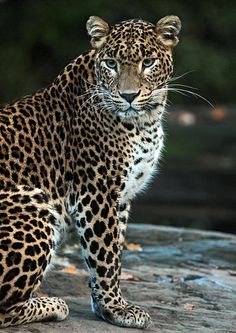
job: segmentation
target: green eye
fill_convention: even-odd
[[[105,60],[106,65],[108,68],[115,69],[117,68],[117,62],[115,60],[111,59],[106,59],[108,60]]]
[[[144,59],[142,64],[144,69],[150,67],[154,64],[155,60],[156,59],[151,58],[147,58],[145,59]]]

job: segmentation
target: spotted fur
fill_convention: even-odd
[[[111,27],[99,17],[91,17],[87,23],[87,29],[90,36],[93,49],[73,60],[47,88],[5,106],[0,112],[0,326],[4,327],[43,320],[62,320],[68,315],[68,308],[63,300],[56,298],[33,298],[33,293],[39,286],[52,256],[65,233],[75,227],[80,237],[83,254],[90,273],[90,283],[93,311],[103,319],[120,326],[146,328],[150,322],[150,317],[145,311],[125,300],[122,296],[119,284],[121,265],[120,261],[131,201],[137,193],[145,188],[155,170],[163,143],[162,118],[166,101],[166,86],[172,72],[172,48],[177,44],[180,22],[176,16],[169,16],[160,20],[156,25],[140,20],[129,20]]]

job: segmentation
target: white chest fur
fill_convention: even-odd
[[[153,126],[149,128],[145,132],[141,132],[141,134],[135,138],[135,142],[131,158],[131,161],[126,180],[124,189],[121,195],[121,203],[124,203],[134,198],[137,193],[145,189],[149,182],[152,176],[156,170],[157,162],[160,155],[161,150],[163,146],[163,131],[160,124],[157,126]]]

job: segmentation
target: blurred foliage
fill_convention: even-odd
[[[85,27],[86,21],[90,15],[100,16],[112,24],[125,19],[140,17],[154,23],[164,15],[173,14],[177,15],[181,18],[183,25],[180,44],[175,51],[175,76],[191,71],[177,82],[185,84],[198,88],[198,92],[214,104],[221,103],[235,103],[236,96],[233,88],[236,76],[235,37],[235,21],[236,1],[212,0],[208,1],[172,0],[165,1],[149,0],[121,0],[117,1],[99,0],[89,0],[85,1],[73,0],[0,0],[0,104],[29,93],[48,84],[67,63],[76,56],[90,48]],[[175,103],[203,103],[200,99],[172,94],[169,99]]]

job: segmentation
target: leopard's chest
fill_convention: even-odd
[[[163,131],[161,125],[155,130],[150,130],[148,135],[138,137],[133,148],[131,156],[129,168],[127,174],[125,181],[125,186],[122,192],[121,197],[121,202],[123,203],[134,198],[137,193],[145,189],[152,177],[156,170],[158,161],[163,144]]]

